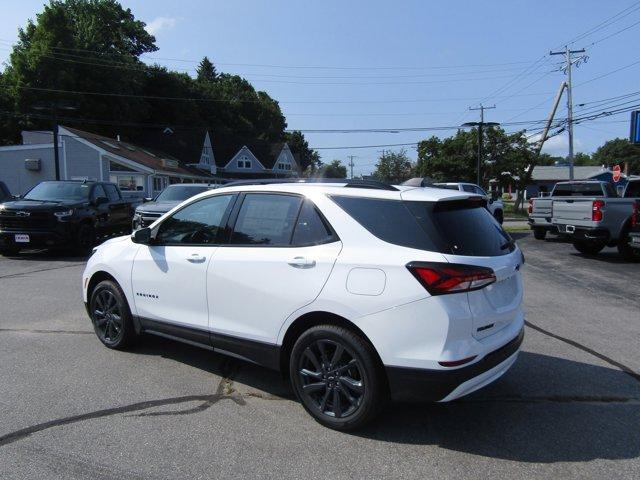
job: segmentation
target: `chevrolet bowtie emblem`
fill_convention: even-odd
[[[30,212],[24,211],[17,211],[16,214],[16,216],[20,216],[25,217],[30,216]]]

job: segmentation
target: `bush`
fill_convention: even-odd
[[[506,192],[502,194],[502,199],[505,200],[512,200],[513,198],[512,194]]]

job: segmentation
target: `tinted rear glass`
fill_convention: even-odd
[[[350,197],[334,196],[333,200],[368,231],[383,241],[406,247],[457,255],[470,256],[498,256],[510,253],[515,248],[512,239],[484,207],[482,202],[465,200],[448,202],[417,202]]]
[[[602,196],[603,192],[601,184],[560,184],[556,186],[553,192],[553,196]]]

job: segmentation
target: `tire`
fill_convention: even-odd
[[[583,254],[588,255],[595,255],[599,253],[607,244],[601,242],[587,241],[577,241],[573,243],[574,248]]]
[[[118,284],[110,280],[106,280],[99,283],[93,290],[90,297],[90,315],[94,330],[99,340],[108,348],[122,350],[127,348],[134,344],[138,337],[135,331],[129,306],[125,296]]]
[[[87,223],[84,223],[79,226],[77,231],[76,236],[74,247],[74,252],[80,255],[84,255],[89,253],[91,249],[96,243],[96,235],[93,226]]]
[[[629,244],[629,231],[623,231],[617,244],[617,249],[620,255],[626,260],[632,262],[640,262],[640,249],[632,248]]]
[[[347,431],[357,429],[362,427],[375,418],[385,404],[388,396],[385,379],[376,354],[371,346],[362,338],[350,330],[332,325],[320,325],[305,331],[294,344],[289,361],[289,373],[294,392],[308,413],[321,424],[334,430]],[[342,352],[335,356],[340,348]]]
[[[496,210],[494,213],[494,217],[499,224],[502,225],[504,220],[503,210]]]
[[[547,232],[546,229],[540,228],[534,228],[533,231],[534,238],[538,240],[544,240],[546,236]]]
[[[9,257],[16,256],[20,253],[20,248],[4,248],[0,249],[0,256],[4,256]]]

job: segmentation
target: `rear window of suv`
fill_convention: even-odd
[[[515,247],[512,239],[484,207],[482,202],[465,200],[438,202],[425,202],[375,199],[358,197],[332,196],[333,200],[347,213],[372,234],[384,241],[401,246],[442,253],[466,256],[498,256],[511,253]]]

